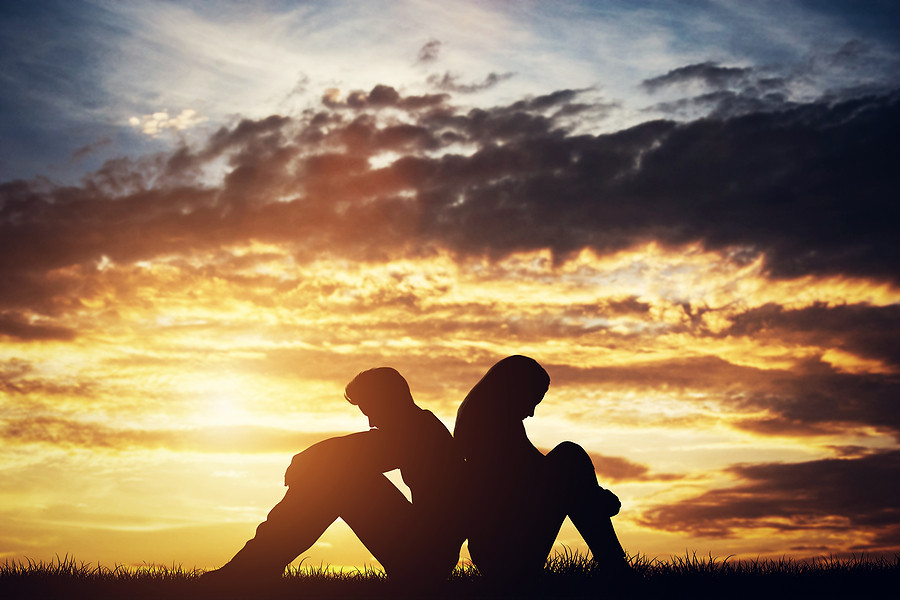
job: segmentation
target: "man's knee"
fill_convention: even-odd
[[[317,452],[307,449],[293,457],[291,463],[285,473],[285,486],[295,486],[302,487],[308,485],[312,482],[318,486],[329,487],[342,478],[350,475],[349,471],[335,461],[328,460],[327,457],[323,457],[321,452]]]

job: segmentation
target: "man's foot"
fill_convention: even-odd
[[[199,586],[203,597],[218,598],[255,598],[265,594],[281,582],[281,576],[263,575],[258,573],[245,571],[225,565],[221,568],[205,572],[199,577]]]

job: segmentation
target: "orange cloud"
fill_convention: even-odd
[[[147,430],[114,428],[104,424],[74,421],[53,417],[35,417],[24,419],[3,420],[0,429],[6,444],[46,444],[58,447],[80,447],[97,450],[109,450],[162,449],[185,452],[245,453],[294,453],[320,440],[348,432],[306,433],[256,426],[227,426],[170,430]]]

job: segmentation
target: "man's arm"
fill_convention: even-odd
[[[374,472],[383,473],[399,467],[401,450],[382,430],[371,430],[327,439],[313,445],[293,457],[292,461],[285,474],[285,485],[289,486],[295,483],[317,477],[319,470],[338,470],[349,473],[357,472],[370,473]]]

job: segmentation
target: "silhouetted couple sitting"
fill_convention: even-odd
[[[341,517],[384,568],[389,579],[403,586],[422,587],[443,582],[457,564],[461,545],[467,537],[472,561],[486,579],[519,584],[540,573],[564,519],[568,515],[589,546],[594,559],[615,573],[625,568],[624,552],[617,539],[610,519],[621,507],[616,496],[598,485],[592,461],[579,445],[564,441],[545,456],[528,441],[522,420],[532,414],[549,387],[549,375],[535,360],[522,356],[510,356],[495,364],[468,394],[458,411],[454,438],[432,413],[415,405],[406,380],[395,369],[384,367],[361,372],[346,386],[345,397],[367,416],[372,430],[324,440],[295,456],[285,475],[286,495],[257,529],[256,534],[224,567],[209,574],[214,578],[241,580],[280,576],[288,563],[311,546],[332,522]],[[397,467],[411,492],[411,503],[383,474]]]

